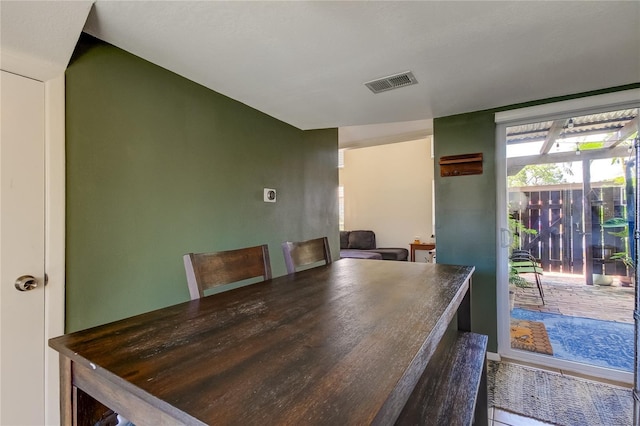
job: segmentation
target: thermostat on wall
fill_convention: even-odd
[[[264,202],[270,202],[275,203],[276,201],[276,190],[274,189],[268,188],[264,188]]]

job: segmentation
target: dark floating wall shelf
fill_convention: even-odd
[[[483,170],[482,167],[483,157],[483,153],[477,153],[473,154],[469,154],[449,156],[444,156],[439,159],[440,169],[440,175],[443,177],[457,176],[482,174]]]

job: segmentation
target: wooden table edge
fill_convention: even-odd
[[[458,290],[414,358],[409,365],[393,391],[377,413],[372,423],[374,425],[387,425],[395,421],[402,411],[412,392],[430,361],[455,315],[460,308],[469,310],[470,306],[466,302],[470,300],[471,280],[475,267],[470,267],[469,272]],[[460,330],[460,319],[457,326]]]

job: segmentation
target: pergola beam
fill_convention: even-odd
[[[548,131],[547,135],[543,144],[540,150],[540,154],[543,155],[548,153],[558,137],[562,131],[565,124],[566,120],[555,120]]]
[[[604,129],[595,129],[577,132],[573,132],[566,135],[566,138],[571,138],[581,136],[588,136],[597,134],[610,133],[613,137],[617,136],[617,132],[623,128],[621,127],[617,129],[613,128],[602,130]],[[509,145],[515,145],[519,144],[537,142],[541,141],[546,140],[546,138],[540,137],[514,142],[507,141]],[[560,142],[562,144],[564,143],[561,139]]]
[[[638,127],[639,119],[637,115],[636,117],[628,122],[620,129],[617,132],[613,133],[606,138],[605,139],[604,148],[612,148],[620,144],[624,141],[630,136],[634,133],[638,131]]]
[[[516,173],[524,167],[528,165],[575,162],[577,161],[602,159],[620,157],[628,157],[629,153],[627,148],[623,146],[616,146],[609,149],[586,150],[581,152],[577,156],[575,151],[538,155],[507,158],[507,167],[508,175],[512,177],[511,171]]]

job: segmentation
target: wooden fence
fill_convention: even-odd
[[[616,218],[626,220],[625,190],[620,186],[593,187],[587,196],[589,202],[585,203],[583,190],[557,186],[553,187],[526,187],[509,189],[509,212],[513,218],[521,221],[525,227],[536,230],[536,235],[525,234],[513,237],[520,240],[520,247],[531,252],[542,264],[544,270],[578,274],[583,274],[585,264],[591,256],[594,274],[617,275],[629,275],[623,262],[609,259],[613,253],[628,251],[628,238],[615,236],[610,233],[625,231],[625,226],[613,227],[603,227],[606,221]],[[585,205],[590,206],[589,217],[585,217]]]

